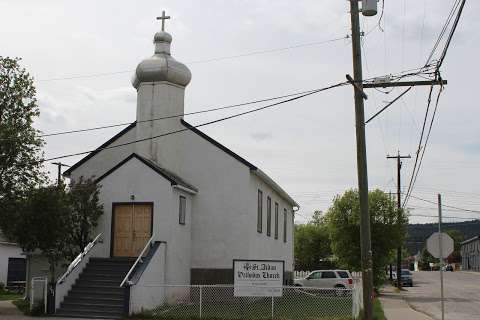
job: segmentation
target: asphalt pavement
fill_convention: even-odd
[[[465,320],[480,319],[480,273],[457,271],[459,272],[444,272],[445,320]],[[428,315],[435,319],[441,319],[440,284],[440,275],[438,271],[434,272],[423,272],[413,272],[414,287],[406,287],[402,293],[406,300],[413,309]]]

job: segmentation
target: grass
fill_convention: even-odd
[[[0,289],[0,301],[11,300],[15,300],[21,298],[22,296],[21,294],[10,292],[3,289]]]
[[[373,304],[373,320],[386,320],[383,309],[381,303],[379,299],[374,299]]]
[[[43,304],[40,305],[35,307],[31,310],[30,309],[30,304],[29,300],[22,299],[18,299],[11,302],[24,314],[30,316],[39,316],[43,315]]]
[[[284,293],[283,298],[274,298],[274,319],[297,320],[351,320],[352,306],[351,297],[330,297],[306,294],[299,292]],[[225,297],[220,301],[219,297],[211,297],[212,302],[207,295],[203,300],[202,309],[202,319],[212,320],[227,319],[231,320],[252,319],[271,319],[272,306],[270,297],[246,298],[236,297],[238,298]],[[129,319],[142,320],[152,319],[165,320],[194,320],[199,319],[199,303],[186,302],[185,303],[172,305],[163,305],[158,307],[151,311],[145,312],[131,316]]]
[[[22,299],[18,299],[11,302],[21,311],[21,312],[27,315],[28,315],[30,310],[28,309],[30,308],[29,301],[27,300]]]

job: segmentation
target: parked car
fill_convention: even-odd
[[[402,269],[401,272],[401,278],[402,286],[408,286],[412,287],[413,285],[413,276],[410,270],[406,269]]]
[[[349,289],[353,288],[353,279],[350,272],[347,270],[314,270],[304,278],[296,279],[294,281],[294,286],[307,287],[333,288],[342,289]]]
[[[454,267],[450,264],[445,267],[445,271],[449,271],[453,272],[454,271]]]

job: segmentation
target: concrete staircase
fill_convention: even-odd
[[[57,310],[55,315],[63,317],[76,317],[97,319],[119,319],[126,315],[128,306],[125,306],[128,301],[127,293],[127,289],[118,287],[135,261],[136,260],[128,258],[91,258],[83,271]]]

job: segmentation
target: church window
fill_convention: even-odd
[[[185,225],[186,209],[186,199],[184,196],[180,196],[179,199],[179,224],[184,225]]]
[[[263,204],[263,194],[261,190],[258,190],[258,199],[257,218],[257,232],[262,233],[263,214],[262,210]]]
[[[267,197],[267,236],[271,236],[271,198],[269,197]]]
[[[278,203],[275,202],[275,213],[274,232],[274,238],[277,239],[278,239],[278,234],[279,211],[279,207]]]
[[[287,243],[287,210],[285,209],[284,208],[283,225],[283,242]]]

